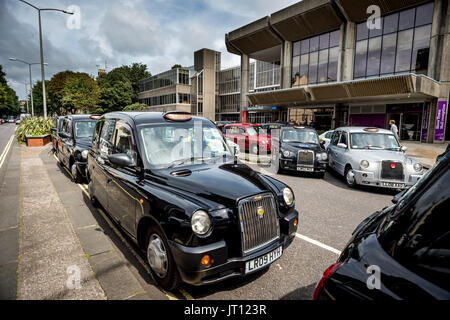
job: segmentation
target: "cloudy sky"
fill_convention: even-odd
[[[46,69],[46,79],[50,79],[53,74],[69,69],[96,75],[97,65],[104,67],[106,61],[108,70],[118,66],[139,62],[147,64],[151,73],[155,74],[166,70],[176,63],[186,66],[193,65],[193,52],[204,47],[222,52],[222,68],[239,65],[239,57],[226,52],[224,37],[226,33],[294,3],[299,0],[112,0],[26,0],[37,7],[68,9],[72,4],[80,8],[80,29],[73,28],[75,19],[69,22],[70,16],[55,11],[45,11],[41,13],[42,17],[44,60],[50,64]],[[9,61],[8,57],[15,57],[31,62],[39,62],[39,44],[38,19],[36,10],[17,0],[0,0],[0,62],[10,84],[22,100],[25,96],[25,86],[19,83],[28,82],[28,68],[25,64]],[[40,65],[32,66],[33,81],[40,80]]]

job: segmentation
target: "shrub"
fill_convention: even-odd
[[[51,133],[51,128],[55,126],[54,121],[50,118],[46,119],[42,117],[30,117],[21,121],[16,131],[16,137],[19,143],[26,142],[26,135],[37,136],[45,135]]]

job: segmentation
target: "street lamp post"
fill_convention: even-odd
[[[40,50],[40,58],[41,70],[42,84],[43,100],[44,118],[47,118],[47,110],[45,88],[45,77],[43,52],[42,37],[41,16],[41,11],[57,11],[62,12],[66,14],[73,14],[73,12],[69,12],[65,10],[50,8],[39,8],[23,0],[19,0],[22,2],[30,6],[38,11],[39,30]]]
[[[30,63],[26,61],[20,59],[14,58],[9,58],[10,61],[15,61],[24,63],[28,65],[29,69],[30,95],[31,99],[32,113],[33,118],[34,116],[34,107],[32,91],[32,80],[31,69],[31,65],[40,64],[41,64],[40,62]],[[48,65],[47,63],[43,63],[43,65],[47,66]],[[45,102],[45,97],[44,100]]]

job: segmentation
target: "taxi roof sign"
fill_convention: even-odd
[[[173,111],[169,111],[165,113],[164,113],[163,117],[168,120],[177,121],[187,121],[192,119],[192,117],[191,113],[187,112]]]

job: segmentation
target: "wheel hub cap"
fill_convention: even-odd
[[[147,258],[152,269],[156,273],[158,277],[162,278],[166,276],[168,267],[168,262],[167,253],[163,242],[159,236],[154,233],[150,238],[150,239],[147,251]]]
[[[354,174],[353,170],[349,169],[351,170],[348,170],[347,175],[347,177],[346,177],[349,184],[354,184],[355,180],[354,179]]]
[[[75,164],[73,164],[71,168],[71,172],[74,177],[78,176],[77,175],[77,169]]]

